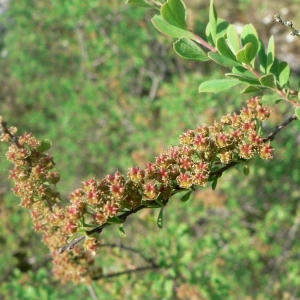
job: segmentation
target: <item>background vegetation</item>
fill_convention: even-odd
[[[62,1],[12,0],[9,9],[1,18],[6,29],[0,60],[0,111],[11,125],[16,125],[22,132],[29,131],[41,139],[48,138],[53,141],[57,165],[62,177],[59,187],[65,198],[82,181],[92,176],[101,177],[118,169],[122,172],[135,165],[142,167],[170,144],[175,144],[181,132],[204,122],[211,123],[215,117],[239,108],[242,104],[238,89],[219,95],[197,94],[198,85],[209,78],[221,78],[224,71],[209,63],[196,64],[181,60],[171,49],[172,40],[159,34],[149,22],[153,12],[127,6],[119,1]],[[9,166],[4,157],[5,147],[1,144],[0,179],[0,252],[4,254],[0,258],[0,299],[97,299],[95,295],[100,299],[300,299],[299,237],[300,211],[298,206],[300,175],[299,126],[296,122],[277,137],[274,143],[276,151],[274,160],[267,163],[260,160],[254,162],[249,176],[245,178],[240,169],[233,170],[220,179],[215,193],[208,188],[197,191],[191,202],[171,201],[165,214],[165,229],[156,229],[156,214],[148,211],[141,212],[126,224],[127,237],[121,238],[113,228],[104,232],[105,240],[111,242],[99,252],[99,263],[102,267],[104,277],[89,287],[56,282],[51,275],[51,260],[38,235],[33,232],[28,214],[18,207],[18,200],[11,195],[7,179]],[[299,46],[299,40],[286,41],[287,30],[272,20],[272,16],[287,9],[288,19],[293,19],[297,29],[295,10],[296,1],[281,2],[245,1],[215,1],[220,16],[231,21],[247,23],[252,22],[261,36],[267,38],[274,33],[280,56],[287,60],[292,57],[296,85],[299,69],[295,48]],[[208,2],[188,0],[190,26],[201,35],[207,22]],[[277,108],[273,110],[266,132],[290,115],[291,111]],[[107,275],[146,266],[149,270],[111,277]]]

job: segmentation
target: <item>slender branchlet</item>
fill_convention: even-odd
[[[285,21],[282,19],[281,18],[279,14],[275,14],[274,17],[276,21],[277,22],[285,26],[289,27],[289,28],[291,31],[291,35],[294,36],[298,36],[296,37],[300,38],[300,30],[296,30],[293,26],[293,23],[290,21]]]

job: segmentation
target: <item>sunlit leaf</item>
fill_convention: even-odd
[[[235,25],[230,24],[228,28],[227,29],[227,41],[228,45],[233,53],[236,54],[238,53],[241,48],[240,41]]]
[[[208,55],[212,60],[219,64],[228,67],[239,66],[242,64],[236,61],[237,60],[232,60],[218,53],[214,52],[209,52]]]
[[[251,54],[249,56],[249,60],[252,61],[254,60],[258,52],[259,48],[259,43],[258,36],[256,30],[252,24],[248,24],[243,27],[241,35],[241,41],[243,46],[248,45],[246,44],[251,43],[253,47]]]
[[[239,50],[237,54],[236,53],[236,58],[238,61],[246,64],[249,65],[251,64],[253,50],[254,50],[252,43],[248,43],[242,48],[244,49]]]
[[[271,36],[268,43],[267,57],[266,72],[267,73],[269,73],[273,64],[275,57],[275,45],[274,38],[275,37]]]
[[[254,78],[243,75],[231,73],[225,73],[225,76],[231,77],[239,80],[239,81],[247,83],[251,85],[260,85],[260,84],[259,80]]]
[[[187,28],[186,25],[186,9],[184,3],[180,0],[168,0],[168,2],[164,4],[161,8],[161,14],[164,20],[168,23],[174,26],[185,30]]]
[[[285,62],[280,62],[279,65],[279,78],[278,78],[280,86],[283,87],[288,83],[290,76],[290,69],[289,65]]]
[[[273,88],[275,87],[276,83],[275,78],[273,74],[269,74],[262,76],[259,80],[262,85],[266,87]]]
[[[217,41],[216,45],[219,52],[219,53],[228,58],[234,61],[236,61],[236,58],[227,44],[225,38],[223,37],[221,37],[217,39]]]
[[[231,79],[214,79],[216,80],[212,80],[206,81],[200,84],[199,89],[199,93],[204,92],[211,92],[215,93],[220,92],[233,87],[239,84],[240,83],[239,80]]]
[[[173,44],[174,51],[179,55],[184,58],[189,60],[200,61],[206,61],[210,60],[206,53],[203,51],[199,45],[187,38],[183,37],[182,37]]]
[[[300,119],[300,107],[298,107],[295,109],[295,113],[299,121]]]
[[[157,15],[151,19],[151,20],[154,25],[157,29],[158,30],[164,34],[174,38],[186,37],[191,39],[195,40],[195,37],[193,33],[189,31],[181,29],[166,22],[161,16]]]
[[[210,31],[214,44],[216,44],[217,26],[217,22],[218,18],[216,9],[214,5],[213,0],[211,0],[210,3],[209,17]]]

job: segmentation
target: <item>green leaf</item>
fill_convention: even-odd
[[[161,209],[158,216],[157,223],[157,224],[159,228],[163,228],[163,208],[161,208]]]
[[[262,76],[259,80],[262,85],[266,87],[273,88],[276,86],[276,82],[275,77],[273,74],[269,74]]]
[[[42,153],[50,149],[52,145],[52,144],[51,140],[47,139],[46,139],[42,141],[41,141],[40,145],[38,147],[38,151]]]
[[[131,5],[147,8],[153,8],[153,6],[149,4],[146,0],[127,0],[126,3]]]
[[[275,45],[274,38],[275,37],[271,36],[268,43],[267,57],[266,72],[267,73],[269,73],[274,62],[275,56]]]
[[[164,20],[168,23],[176,27],[183,29],[187,29],[186,22],[186,9],[184,3],[180,0],[168,0],[168,2],[164,4],[161,8],[161,14]]]
[[[248,24],[243,27],[241,35],[241,41],[243,46],[248,45],[246,44],[251,43],[253,47],[253,49],[250,56],[249,55],[249,60],[252,62],[255,58],[258,52],[259,48],[259,41],[258,36],[256,30],[252,24]]]
[[[241,65],[239,66],[233,67],[232,69],[232,73],[239,75],[240,75],[251,78],[257,81],[258,79],[258,77],[251,72],[246,68]]]
[[[213,181],[212,183],[212,187],[211,185],[213,191],[216,189],[218,181],[218,177],[216,176]]]
[[[237,54],[236,55],[236,59],[241,62],[246,64],[249,65],[251,64],[252,56],[252,55],[254,48],[252,44],[253,43],[248,43],[242,48],[244,49],[239,50]]]
[[[261,91],[263,88],[259,85],[252,85],[248,86],[245,88],[240,92],[241,94],[246,93],[251,93]]]
[[[300,102],[300,90],[298,93],[298,99]]]
[[[300,107],[298,107],[295,109],[295,113],[299,121],[300,119]]]
[[[290,68],[287,62],[280,62],[279,65],[279,74],[278,78],[280,86],[280,87],[284,87],[288,82],[290,77]]]
[[[234,61],[236,61],[236,58],[227,44],[225,38],[223,37],[221,37],[217,39],[217,41],[216,46],[219,52],[219,53],[228,58]]]
[[[242,82],[245,82],[251,85],[260,85],[260,84],[259,80],[254,78],[243,75],[231,73],[225,73],[225,76],[227,76],[237,79]]]
[[[199,89],[199,93],[204,92],[210,92],[217,93],[233,87],[239,84],[240,83],[239,80],[231,79],[214,79],[216,80],[212,80],[206,81],[200,84]]]
[[[188,201],[192,193],[192,191],[187,192],[186,194],[182,196],[180,200],[181,202],[185,202]]]
[[[243,168],[243,172],[245,176],[248,176],[250,172],[249,167],[248,163],[247,165],[246,163]]]
[[[265,49],[264,44],[260,38],[259,40],[259,52],[258,50],[259,66],[260,70],[262,73],[266,73],[267,56],[265,52]]]
[[[279,103],[282,99],[283,98],[279,96],[281,95],[275,94],[268,94],[270,95],[266,94],[268,95],[263,95],[261,99],[261,101],[262,101],[264,105],[273,105]]]
[[[196,39],[193,33],[189,31],[187,31],[172,25],[166,22],[161,16],[157,15],[151,19],[151,20],[154,25],[157,29],[158,30],[164,34],[174,38],[186,37],[191,39],[196,40]]]
[[[216,39],[220,38],[218,37],[222,37],[226,36],[227,28],[228,28],[230,24],[225,20],[221,18],[218,18],[217,21],[217,30]]]
[[[226,67],[240,66],[242,64],[236,61],[237,60],[232,60],[218,53],[214,52],[209,52],[208,55],[209,59],[210,58],[217,63]]]
[[[227,41],[228,45],[233,53],[236,54],[238,53],[241,48],[240,41],[235,25],[230,24],[227,29]]]
[[[210,59],[209,58],[205,52],[201,49],[201,47],[189,39],[185,37],[182,37],[173,44],[174,51],[180,56],[184,58],[189,60],[200,61],[207,61]]]
[[[119,235],[123,237],[127,236],[126,235],[123,224],[121,224],[119,228]]]
[[[217,21],[218,19],[217,12],[213,3],[213,0],[211,0],[210,3],[209,17],[210,31],[214,44],[216,44],[217,26]]]

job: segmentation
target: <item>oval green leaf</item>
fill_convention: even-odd
[[[215,44],[216,44],[217,26],[217,21],[218,19],[217,12],[213,3],[213,0],[210,1],[209,19],[210,31],[212,39],[214,43]]]
[[[251,85],[260,85],[260,84],[259,80],[257,80],[253,78],[246,76],[238,74],[230,73],[226,73],[225,76],[227,76],[237,79],[242,82],[245,82]]]
[[[202,50],[200,46],[189,39],[185,37],[182,37],[173,44],[173,48],[176,53],[180,56],[184,58],[189,60],[200,61],[207,61],[210,59],[209,58],[206,53]]]
[[[174,38],[186,37],[191,39],[196,40],[196,39],[193,33],[189,31],[181,29],[166,22],[161,16],[157,15],[151,19],[151,20],[154,25],[157,29],[158,30],[164,34]]]
[[[269,73],[274,62],[275,56],[275,45],[274,38],[275,37],[271,36],[268,43],[267,57],[266,72],[267,73]]]
[[[232,60],[218,53],[214,52],[209,52],[208,54],[209,58],[216,62],[217,63],[226,67],[240,66],[242,64],[234,60]]]
[[[289,65],[288,66],[287,62],[280,62],[279,65],[279,78],[278,78],[280,86],[283,87],[288,83],[290,77],[290,73],[291,73]]]
[[[38,151],[41,152],[41,153],[46,151],[50,149],[52,145],[52,144],[51,140],[47,139],[46,139],[42,141],[41,142],[38,148]]]
[[[233,79],[214,79],[216,80],[212,80],[206,81],[200,84],[199,89],[199,93],[204,92],[210,92],[217,93],[233,87],[239,84],[240,83],[239,80]]]
[[[182,196],[180,200],[181,202],[185,202],[188,201],[192,193],[192,191],[187,192],[186,194]]]
[[[219,53],[228,58],[232,60],[236,61],[236,58],[227,44],[225,38],[223,37],[221,37],[217,39],[217,41],[216,45],[219,52]]]
[[[236,55],[236,59],[241,62],[246,64],[249,65],[251,64],[251,59],[254,47],[253,49],[253,47],[252,43],[247,43]]]
[[[269,74],[262,76],[259,80],[261,84],[262,85],[269,88],[274,88],[276,85],[275,76],[272,74]]]
[[[164,4],[161,8],[161,14],[164,20],[168,23],[174,26],[185,30],[187,29],[186,22],[186,9],[184,3],[180,0],[168,0],[168,2]]]
[[[245,164],[243,168],[243,172],[245,176],[248,176],[250,172],[248,164]]]
[[[235,25],[230,24],[227,29],[227,41],[228,45],[234,54],[237,54],[241,48],[240,41]]]
[[[252,93],[260,91],[263,89],[260,85],[251,85],[249,86],[248,86],[245,88],[240,92],[241,94]]]
[[[243,46],[248,45],[246,44],[251,43],[253,47],[252,53],[251,54],[249,58],[251,62],[254,60],[258,52],[259,48],[259,41],[258,36],[256,30],[252,24],[248,24],[243,27],[241,35],[241,41]]]

